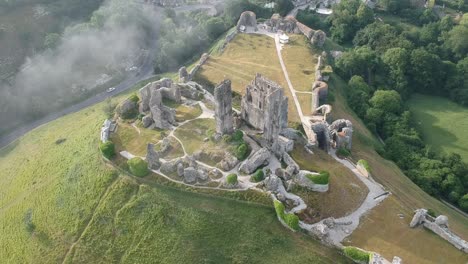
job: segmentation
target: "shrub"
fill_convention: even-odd
[[[232,137],[232,141],[233,141],[237,142],[242,140],[243,136],[243,132],[241,130],[237,130],[233,133]]]
[[[113,142],[109,141],[108,141],[104,143],[101,142],[99,147],[102,154],[105,158],[110,159],[114,157],[115,155],[115,146]]]
[[[290,227],[294,230],[299,230],[299,217],[296,215],[292,213],[288,213],[290,214],[285,214],[283,219],[289,227]]]
[[[435,218],[436,216],[437,218],[436,212],[432,209],[429,208],[427,211],[427,214]]]
[[[318,184],[323,184],[321,185],[329,184],[329,173],[326,171],[322,171],[317,175],[308,174],[305,176],[313,182],[313,183]]]
[[[243,143],[239,145],[236,150],[236,153],[235,153],[238,160],[243,160],[247,157],[248,153],[248,147],[246,143]]]
[[[354,247],[345,247],[343,250],[344,254],[348,257],[354,260],[359,262],[368,263],[370,259],[370,253],[364,251]]]
[[[338,148],[336,152],[338,156],[347,157],[349,157],[351,154],[351,152],[347,149],[343,147],[339,147],[341,148]]]
[[[231,174],[229,174],[226,179],[226,182],[229,184],[234,185],[238,183],[237,175],[233,173]]]
[[[360,165],[364,167],[367,171],[368,172],[370,172],[370,167],[367,161],[362,159],[361,159],[358,161],[358,165]]]
[[[285,211],[285,206],[280,201],[276,200],[274,200],[274,205],[276,213],[286,224],[294,230],[298,230],[299,228],[299,219],[297,215],[291,213],[287,214],[283,211]]]
[[[128,166],[129,164],[129,169],[132,174],[139,177],[143,177],[147,175],[148,175],[149,171],[148,167],[147,162],[142,159],[138,157],[135,157],[127,161]]]
[[[258,169],[251,177],[251,180],[254,182],[259,182],[263,180],[264,178],[264,173],[262,169]]]
[[[136,93],[133,93],[128,99],[136,103],[138,103],[139,99],[139,98]]]

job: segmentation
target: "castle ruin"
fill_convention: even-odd
[[[221,135],[226,134],[231,134],[233,131],[232,105],[231,81],[229,80],[223,80],[219,85],[215,87],[214,91],[215,105],[216,132]]]
[[[279,151],[280,147],[279,133],[287,127],[288,117],[288,99],[284,94],[283,88],[274,82],[257,73],[253,81],[248,85],[247,85],[245,94],[242,98],[241,105],[241,117],[245,122],[254,128],[263,132],[263,136],[269,146],[275,151]]]

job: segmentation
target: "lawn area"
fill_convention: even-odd
[[[146,157],[147,145],[149,143],[156,143],[162,138],[161,134],[162,130],[154,130],[148,129],[141,127],[134,127],[130,124],[123,122],[119,122],[118,125],[117,132],[111,135],[111,140],[115,143],[116,147],[116,151],[120,152],[120,151],[124,150],[138,156]]]
[[[432,147],[437,151],[443,151],[447,153],[453,152],[461,155],[465,162],[468,162],[468,137],[465,135],[468,130],[468,108],[459,105],[445,98],[422,95],[415,95],[407,102],[413,116],[414,124],[421,133],[426,143]]]
[[[273,207],[242,202],[215,196],[184,191],[158,184],[143,184],[134,178],[123,175],[101,161],[98,145],[100,128],[105,117],[101,103],[44,125],[28,133],[19,140],[0,150],[0,224],[1,228],[0,255],[3,263],[61,263],[65,258],[65,263],[147,263],[151,262],[172,263],[350,263],[335,250],[326,247],[302,233],[292,233],[278,223]],[[242,197],[241,193],[230,193],[225,196]],[[131,93],[126,93],[115,100],[123,100]],[[149,176],[147,181],[153,181],[153,176]]]
[[[315,54],[312,49],[310,43],[304,35],[290,35],[290,40],[288,44],[283,46],[282,52],[282,56],[288,72],[289,77],[296,91],[312,92],[312,85],[315,80],[315,68],[318,61],[318,56],[321,54]]]
[[[254,78],[256,73],[260,73],[266,77],[280,84],[284,89],[286,95],[290,98],[289,102],[288,117],[290,122],[299,121],[298,115],[280,65],[277,55],[274,40],[268,36],[252,34],[238,34],[221,55],[213,55],[201,69],[197,74],[197,79],[203,79],[207,80],[213,84],[216,84],[227,78],[232,81],[232,90],[244,95],[245,88]]]
[[[421,228],[410,229],[409,224],[413,215],[413,211],[418,208],[430,208],[439,214],[448,215],[451,229],[463,238],[468,240],[468,221],[465,217],[424,192],[406,176],[402,172],[394,163],[383,158],[375,152],[374,147],[378,142],[361,121],[348,106],[342,92],[348,86],[345,82],[333,73],[329,86],[334,91],[335,99],[333,106],[332,119],[343,118],[352,121],[354,131],[352,153],[352,159],[356,162],[360,159],[367,160],[372,170],[372,177],[385,186],[392,194],[383,203],[372,210],[368,216],[362,220],[359,227],[345,242],[350,245],[381,253],[385,257],[390,260],[396,254],[406,262],[411,263],[464,263],[468,262],[468,256],[429,231]],[[400,219],[399,214],[404,214],[404,218]]]
[[[368,191],[367,187],[348,169],[341,164],[337,162],[330,156],[322,150],[314,150],[314,156],[306,151],[303,146],[296,145],[291,155],[302,169],[318,172],[321,171],[328,171],[330,174],[329,191],[324,193],[312,192],[300,187],[294,189],[293,192],[303,198],[308,206],[305,214],[301,215],[301,219],[311,223],[317,222],[325,218],[332,217],[336,218],[345,216],[352,212],[359,207],[367,195]]]

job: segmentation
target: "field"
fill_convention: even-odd
[[[434,150],[448,153],[453,152],[461,155],[465,162],[468,162],[468,139],[465,132],[468,131],[468,109],[444,98],[422,95],[415,95],[408,101],[408,105],[413,115],[414,123],[422,135],[426,143],[431,146]]]
[[[234,40],[230,43],[221,55],[213,55],[197,74],[197,79],[203,79],[207,80],[213,84],[216,84],[227,78],[232,81],[232,90],[244,95],[246,85],[250,83],[254,78],[256,73],[260,73],[270,79],[276,82],[285,88],[285,94],[291,98],[290,92],[287,88],[287,84],[278,59],[275,46],[274,39],[263,35],[253,35],[241,34],[236,36]],[[299,117],[296,109],[294,103],[290,100],[289,104],[288,115],[290,121],[299,121]]]
[[[464,263],[468,262],[468,256],[429,231],[421,228],[410,229],[409,224],[412,218],[414,210],[418,208],[431,208],[438,214],[448,215],[451,229],[465,239],[468,239],[468,221],[465,217],[424,192],[408,178],[399,169],[394,163],[384,159],[375,152],[374,147],[378,142],[366,128],[360,119],[349,109],[343,96],[343,89],[347,88],[345,82],[333,74],[329,84],[335,95],[332,118],[345,118],[352,121],[354,130],[352,154],[352,159],[356,162],[360,159],[367,160],[373,172],[372,176],[392,193],[384,202],[372,210],[368,216],[361,222],[359,228],[344,242],[351,245],[378,252],[389,259],[396,255],[400,257],[407,263]],[[404,218],[400,219],[399,214],[403,214]]]
[[[158,262],[163,263],[191,263],[195,262],[212,263],[298,263],[302,262],[323,263],[349,263],[336,251],[323,246],[304,234],[292,233],[280,225],[271,206],[243,202],[212,195],[194,193],[158,184],[163,182],[156,176],[151,176],[146,179],[138,180],[108,166],[101,160],[98,148],[100,126],[106,115],[102,112],[103,104],[99,104],[64,117],[33,130],[14,143],[0,150],[0,224],[1,228],[0,255],[3,263],[111,263],[115,262],[132,263]],[[236,198],[249,197],[248,193],[217,194]],[[115,99],[123,100],[128,94]]]

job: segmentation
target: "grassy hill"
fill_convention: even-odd
[[[97,146],[99,141],[99,130],[105,115],[102,110],[104,104],[99,104],[39,127],[12,144],[0,150],[0,252],[2,263],[111,263],[115,262],[132,263],[233,263],[347,263],[348,261],[335,250],[323,246],[311,238],[301,233],[292,233],[279,224],[272,206],[244,202],[206,194],[199,194],[160,184],[161,180],[153,176],[140,180],[121,173],[101,161]],[[121,101],[125,96],[121,96],[114,101]]]
[[[356,162],[360,159],[365,159],[369,163],[373,178],[386,187],[393,194],[371,211],[361,222],[359,227],[351,236],[346,239],[345,244],[359,247],[378,252],[390,260],[395,254],[408,263],[464,263],[468,262],[468,256],[431,232],[422,228],[410,229],[409,224],[412,218],[414,210],[418,208],[431,208],[438,214],[448,215],[451,229],[463,238],[468,240],[468,221],[466,217],[424,192],[406,176],[402,172],[393,162],[384,159],[374,150],[374,146],[379,144],[377,140],[364,125],[362,121],[349,108],[343,95],[343,91],[348,85],[336,75],[333,75],[329,84],[335,95],[333,106],[332,118],[346,118],[353,122],[354,133],[353,138],[352,159]]]
[[[332,74],[329,83],[329,87],[335,98],[332,104],[333,110],[330,116],[332,120],[342,118],[352,121],[354,130],[352,154],[352,159],[356,162],[360,159],[365,159],[370,165],[374,179],[385,186],[393,194],[362,219],[358,229],[344,241],[346,245],[352,245],[368,250],[378,252],[388,259],[392,259],[395,255],[400,257],[407,263],[464,263],[468,262],[468,256],[455,248],[447,242],[428,231],[421,228],[410,230],[409,225],[415,209],[424,207],[433,209],[439,214],[448,215],[451,228],[468,241],[468,219],[424,192],[407,177],[403,173],[394,163],[379,156],[374,149],[379,142],[347,105],[343,90],[348,86],[338,75]],[[255,63],[264,64],[272,57],[276,57],[276,51],[262,40],[260,36],[240,34],[228,46],[223,54],[214,56],[211,60],[228,62],[223,69],[213,67],[209,63],[202,68],[201,74],[210,81],[216,82],[223,78],[221,74],[230,73],[231,67],[240,72],[253,72],[247,67],[241,67],[242,61],[251,60],[252,52],[263,55],[255,59]],[[311,50],[306,42],[302,41],[298,38],[292,38],[291,47],[287,47],[282,51],[283,57],[293,84],[306,91],[308,81],[313,82],[313,77],[307,75],[308,69],[315,67],[314,53],[319,51]],[[332,184],[330,188],[342,188],[350,193],[338,195],[332,191],[325,196],[313,197],[305,197],[309,203],[320,203],[313,208],[323,215],[333,215],[339,210],[346,210],[350,199],[360,200],[359,193],[354,193],[348,180],[348,186]],[[315,168],[331,170],[331,173],[340,174],[345,178],[356,177],[349,175],[338,166],[325,160],[318,155],[314,157],[299,153],[293,153],[296,159],[301,164]],[[259,51],[260,44],[255,51],[250,51],[244,47],[242,43],[256,42],[263,41],[263,48]],[[289,70],[292,64],[304,65],[302,73],[298,73],[298,67],[294,66]],[[269,72],[276,72],[280,69],[271,69],[280,65],[269,63],[270,67]],[[242,83],[234,83],[234,90],[239,91],[239,87]],[[334,206],[328,206],[325,211],[323,207],[329,203],[330,197]],[[261,72],[262,68],[252,69]],[[283,87],[287,87],[281,82],[276,79]],[[266,76],[273,78],[279,75]],[[347,198],[346,202],[340,201]]]
[[[460,154],[465,161],[468,162],[468,139],[465,132],[468,131],[468,108],[463,107],[445,98],[422,95],[415,95],[408,101],[408,105],[414,117],[415,125],[421,133],[426,143],[438,151],[452,152]]]

